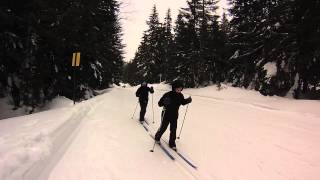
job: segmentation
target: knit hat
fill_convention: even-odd
[[[177,80],[173,82],[172,83],[172,90],[175,90],[177,88],[183,88],[184,87],[182,82],[178,80]]]

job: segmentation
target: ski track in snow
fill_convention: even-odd
[[[57,112],[68,112],[67,119],[51,132],[42,131],[32,134],[26,134],[33,128],[44,122],[31,119],[25,122],[22,127],[14,132],[2,132],[5,136],[0,137],[0,144],[6,144],[12,136],[22,137],[28,135],[27,144],[20,144],[32,150],[44,144],[49,147],[43,148],[42,156],[31,161],[32,157],[28,157],[29,151],[23,152],[18,162],[23,164],[17,169],[13,169],[14,166],[2,166],[8,169],[5,174],[0,174],[0,179],[11,180],[89,180],[110,179],[114,180],[139,179],[149,179],[160,180],[164,179],[221,180],[248,180],[260,178],[259,180],[305,180],[300,177],[310,180],[315,180],[315,170],[320,169],[320,165],[316,158],[320,157],[316,151],[319,146],[318,139],[320,131],[315,131],[315,127],[320,127],[320,118],[315,114],[278,109],[267,105],[255,102],[243,102],[238,99],[229,99],[185,93],[184,95],[192,95],[193,101],[189,109],[182,134],[182,139],[177,140],[178,150],[198,166],[198,170],[193,169],[174,152],[166,146],[176,160],[171,161],[157,145],[154,153],[149,153],[154,141],[149,137],[148,133],[154,134],[159,125],[161,109],[156,106],[158,100],[165,90],[156,89],[155,97],[150,98],[146,116],[148,123],[149,133],[141,126],[136,118],[141,110],[137,107],[135,117],[131,120],[132,112],[136,105],[135,88],[116,88],[106,93],[72,107]],[[182,105],[180,109],[177,132],[178,137],[185,109]],[[167,141],[169,127],[162,138]],[[304,121],[305,116],[313,121]],[[151,117],[155,119],[155,124],[151,122]],[[244,118],[235,118],[234,115],[238,115]],[[230,108],[233,112],[228,112],[226,108]],[[122,157],[113,157],[121,153]],[[155,105],[150,107],[152,100]],[[15,154],[7,153],[9,157]],[[155,114],[151,114],[152,108]],[[145,162],[149,166],[143,166]],[[137,172],[142,169],[143,173]],[[192,121],[189,117],[193,117]],[[113,128],[117,130],[113,132]]]
[[[224,128],[231,130],[225,134],[226,142],[239,146],[242,149],[221,149],[221,151],[229,151],[230,156],[239,157],[239,153],[244,155],[249,161],[256,162],[256,169],[258,170],[267,177],[276,177],[276,174],[285,179],[299,179],[295,177],[299,171],[294,172],[292,176],[290,173],[284,173],[288,168],[284,168],[281,161],[277,160],[279,164],[272,164],[270,160],[273,158],[282,159],[287,159],[291,161],[290,167],[301,166],[313,168],[319,168],[319,163],[312,159],[306,159],[304,155],[309,153],[305,147],[302,153],[299,146],[303,145],[301,139],[305,137],[298,137],[304,135],[307,137],[319,137],[320,133],[319,131],[314,131],[314,127],[319,127],[319,117],[314,114],[284,110],[269,107],[269,106],[257,103],[249,103],[207,96],[192,95],[191,93],[184,93],[192,96],[194,101],[208,100],[212,102],[212,107],[227,105],[226,107],[239,106],[240,109],[247,109],[246,112],[251,112],[253,107],[257,112],[254,114],[266,114],[266,112],[278,116],[274,119],[271,115],[270,117],[261,117],[257,116],[254,121],[249,121],[255,125],[247,124],[248,122],[244,121],[245,125],[239,124],[229,120],[219,121]],[[252,136],[252,132],[247,132],[243,130],[252,127],[262,127],[262,133],[266,135],[260,135],[256,138]],[[279,140],[271,139],[268,134],[269,128],[271,132],[275,132],[278,134]],[[270,152],[279,152],[280,154],[266,160],[264,156],[270,156]],[[260,152],[262,147],[256,148],[255,147],[260,144],[267,147],[264,149],[271,149]],[[289,146],[283,146],[287,136],[291,142],[289,142]],[[308,122],[304,120],[306,116],[316,120]],[[213,179],[220,179],[221,177],[211,174]],[[294,119],[288,124],[287,118]],[[239,177],[234,177],[231,179],[242,179],[240,175]],[[314,138],[307,141],[313,142],[311,141],[317,142]],[[220,144],[221,148],[226,145]],[[260,134],[259,130],[255,130]],[[315,144],[312,148],[316,148]],[[251,139],[246,138],[251,136]],[[297,139],[292,139],[293,136]],[[230,161],[231,165],[234,162]]]
[[[54,167],[59,161],[77,136],[82,127],[82,123],[92,112],[95,108],[102,103],[101,97],[97,97],[92,103],[90,100],[80,104],[74,110],[73,108],[73,113],[71,117],[58,129],[54,135],[54,139],[55,149],[53,154],[51,154],[49,158],[42,162],[38,163],[36,168],[33,168],[34,173],[30,176],[25,179],[30,179],[39,180],[48,179],[50,173]],[[37,173],[41,172],[41,174]]]
[[[63,154],[68,148],[69,143],[74,139],[82,121],[90,110],[94,109],[89,100],[88,102],[81,103],[72,108],[65,108],[56,111],[59,113],[69,113],[67,119],[58,120],[56,125],[51,122],[43,121],[46,119],[33,119],[32,116],[37,116],[41,117],[47,113],[51,114],[51,111],[47,111],[29,116],[31,120],[25,121],[22,126],[17,128],[15,134],[14,132],[3,136],[1,138],[3,144],[13,144],[14,146],[8,148],[15,148],[14,151],[4,154],[4,158],[0,156],[0,161],[2,158],[7,159],[13,159],[17,158],[17,162],[13,161],[20,164],[12,164],[8,166],[5,165],[1,168],[12,168],[12,170],[7,170],[5,174],[0,174],[0,178],[11,180],[34,180],[38,179],[41,180],[50,173],[50,171],[63,155]],[[52,128],[38,130],[34,130],[37,126],[42,127],[46,124],[50,127],[50,123],[56,126]],[[22,139],[14,144],[4,141],[11,141],[11,139]],[[16,136],[16,138],[12,138],[12,136]],[[54,116],[55,109],[52,115]],[[18,152],[21,155],[17,155]],[[0,168],[1,166],[1,160],[0,162]]]
[[[72,138],[74,142],[74,145],[71,144],[65,152],[64,156],[60,155],[59,154],[60,159],[60,163],[56,165],[59,165],[53,169],[50,173],[46,173],[47,175],[52,174],[48,177],[40,176],[39,180],[42,179],[55,179],[61,177],[60,172],[56,170],[55,169],[60,169],[60,166],[64,167],[63,163],[65,160],[63,159],[73,158],[70,156],[74,156],[70,153],[73,152],[78,145],[78,139],[82,136],[80,133],[80,136],[76,137],[77,139]],[[181,174],[184,174],[184,179],[201,180],[198,178],[179,163],[175,163],[169,166],[174,166],[175,164],[176,170],[180,171]],[[86,126],[89,124],[96,123],[103,124],[107,126],[109,126],[105,120],[95,120],[95,118],[88,115],[89,119],[85,120],[87,125]],[[128,117],[124,119],[127,122],[117,122],[123,124],[124,123],[128,124],[128,121],[131,121],[129,124],[131,126],[130,124],[135,123],[133,124],[140,132],[140,129],[138,121],[134,122],[129,118],[131,117]],[[110,179],[126,179],[125,176],[121,178],[120,177],[124,175],[117,174],[113,174],[113,172],[108,172],[111,173],[107,176],[113,177]],[[116,132],[114,135],[114,141],[113,146],[120,148],[121,148],[122,145],[120,145],[117,139],[119,139],[119,137]],[[111,108],[110,110],[113,111],[108,113],[118,113],[120,108],[116,105]],[[169,162],[167,163],[172,163],[170,159],[168,160],[166,156],[162,154],[162,152],[157,152],[155,153],[161,155],[161,159],[166,159],[164,160]],[[101,109],[107,101],[100,103],[102,107],[96,106],[97,108],[93,111],[92,115],[94,112],[101,111]],[[111,143],[112,145],[113,138],[109,136],[109,139],[107,143]],[[150,153],[148,147],[149,146],[142,145],[145,146],[146,153]],[[122,91],[124,90],[119,89],[121,94],[126,93],[128,92],[126,91]],[[145,134],[145,138],[149,139],[148,134]],[[82,134],[88,130],[84,129],[83,130]],[[110,149],[111,153],[115,149]],[[136,113],[138,113],[139,109],[138,108]],[[97,133],[99,133],[100,130],[97,130]],[[160,151],[160,149],[157,149],[157,151]],[[126,116],[125,113],[124,116]],[[52,168],[49,169],[52,170]],[[99,177],[98,174],[97,177]]]
[[[197,169],[192,168],[192,167],[179,157],[179,155],[168,147],[167,142],[168,142],[167,138],[163,137],[161,139],[165,141],[166,145],[163,145],[170,153],[175,159],[174,161],[179,169],[187,174],[189,174],[190,178],[194,180],[207,180],[211,179],[212,180],[216,180],[216,178],[210,178],[208,179],[209,176],[204,172],[202,170],[200,167],[197,167]],[[146,126],[148,130],[146,133],[151,135],[154,136],[156,132],[156,129],[154,128],[152,123],[148,122],[148,123]],[[192,160],[187,156],[179,149],[177,150],[182,153],[187,159]],[[162,150],[159,148],[157,148],[157,150]],[[156,147],[158,147],[157,144]]]

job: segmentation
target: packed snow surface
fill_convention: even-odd
[[[111,88],[101,95],[73,106],[71,101],[60,97],[45,111],[31,115],[23,116],[0,120],[0,180],[7,180],[130,180],[134,179],[145,180],[185,180],[189,179],[214,180],[318,180],[320,176],[320,101],[296,100],[277,97],[269,97],[261,96],[258,92],[224,86],[219,90],[214,86],[196,89],[183,89],[184,97],[192,96],[193,102],[188,105],[180,107],[180,111],[177,135],[181,133],[180,138],[177,142],[178,151],[198,167],[196,170],[192,168],[175,153],[170,151],[177,160],[173,161],[156,145],[154,152],[150,152],[154,142],[148,133],[153,134],[159,126],[161,109],[157,105],[158,100],[167,91],[171,90],[169,86],[162,84],[153,85],[155,89],[154,95],[150,95],[146,116],[148,132],[138,123],[139,105],[132,119],[137,102],[135,92],[138,87],[123,86]],[[168,139],[169,128],[162,138]],[[180,132],[183,120],[185,124]]]

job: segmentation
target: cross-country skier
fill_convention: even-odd
[[[152,95],[154,92],[153,87],[148,87],[146,82],[143,82],[136,92],[136,96],[139,97],[140,111],[140,116],[139,120],[141,123],[145,120],[144,117],[146,112],[146,108],[148,103],[148,99],[149,91]]]
[[[170,124],[170,132],[169,147],[173,149],[173,150],[177,150],[175,141],[176,139],[176,132],[177,126],[178,112],[180,105],[185,105],[189,103],[192,101],[191,97],[185,99],[182,93],[181,92],[183,89],[183,83],[177,80],[172,83],[172,91],[170,91],[164,94],[159,101],[158,104],[160,107],[164,107],[161,116],[162,114],[162,122],[160,127],[155,136],[155,139],[157,143],[161,143],[160,142],[161,137],[166,130],[169,124]]]

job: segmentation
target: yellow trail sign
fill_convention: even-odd
[[[73,53],[72,62],[72,66],[76,66],[76,67],[80,66],[80,52],[76,52],[78,53]]]

